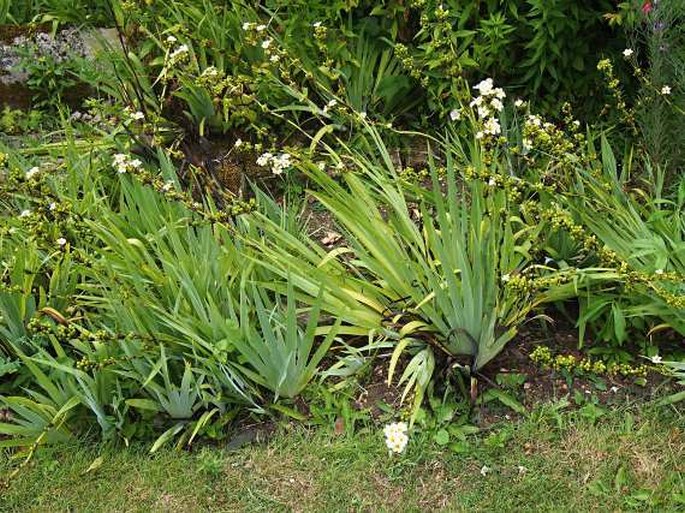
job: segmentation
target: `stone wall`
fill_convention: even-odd
[[[97,53],[107,46],[118,48],[119,46],[116,30],[110,29],[81,30],[71,27],[64,28],[53,34],[49,24],[34,26],[0,26],[0,107],[7,106],[26,109],[30,108],[33,92],[25,85],[29,75],[22,65],[22,55],[29,51],[32,58],[52,59],[57,63],[80,58],[93,59]],[[81,92],[87,88],[80,88]]]

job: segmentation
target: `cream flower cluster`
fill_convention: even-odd
[[[254,22],[245,22],[242,24],[242,28],[245,32],[254,28],[257,32],[262,32],[266,30],[267,26],[263,24],[258,24]]]
[[[384,431],[386,445],[392,453],[402,453],[405,449],[408,442],[408,434],[407,436],[408,427],[405,422],[399,422],[397,423],[392,423],[385,426]]]
[[[269,26],[262,24],[258,24],[254,22],[243,22],[242,27],[243,31],[247,32],[249,44],[259,45],[264,51],[264,53],[271,63],[278,63],[284,54],[284,52],[276,43],[272,37],[264,37]]]
[[[175,60],[180,60],[183,56],[189,52],[189,48],[186,44],[182,44],[173,51],[170,55],[170,59]]]
[[[522,142],[523,149],[527,152],[533,148],[534,142],[542,143],[541,145],[549,144],[552,139],[553,134],[555,130],[555,126],[550,122],[544,121],[539,115],[529,114],[524,121],[524,136]],[[578,127],[574,121],[574,126]]]
[[[144,120],[145,116],[143,112],[139,111],[132,111],[130,107],[125,107],[123,111],[125,118],[125,122],[129,123]]]
[[[322,110],[323,113],[326,114],[332,109],[338,105],[338,101],[335,99],[331,99],[327,104]]]
[[[118,174],[124,174],[130,171],[138,169],[142,166],[142,162],[137,159],[131,159],[128,155],[119,153],[121,154],[115,154],[113,158],[113,163],[117,170]]]
[[[507,96],[502,88],[495,88],[492,78],[487,78],[473,87],[478,90],[479,95],[471,101],[470,106],[476,108],[480,120],[483,124],[483,129],[476,134],[476,138],[480,139],[487,135],[495,136],[501,134],[501,127],[497,115],[504,107],[502,100]]]
[[[214,66],[209,66],[203,70],[201,75],[200,78],[204,78],[204,79],[209,81],[213,81],[221,77],[221,72]]]
[[[29,180],[39,175],[40,173],[40,168],[38,167],[33,167],[27,171],[25,175],[25,179]]]
[[[181,62],[185,60],[189,55],[190,49],[187,44],[181,44],[168,54],[168,65],[172,66]],[[171,38],[176,39],[172,36],[166,40],[169,42]]]
[[[287,153],[282,153],[278,155],[274,155],[268,152],[263,154],[256,160],[256,164],[262,167],[270,166],[271,170],[274,175],[279,175],[283,173],[283,171],[292,166],[291,156]]]

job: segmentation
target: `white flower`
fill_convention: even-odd
[[[610,392],[615,393],[617,393],[619,391],[619,387],[617,386],[613,386],[610,388]]]
[[[478,90],[481,96],[486,96],[490,94],[493,89],[493,81],[491,78],[487,78],[473,87]]]
[[[491,469],[485,465],[483,465],[480,470],[480,474],[484,477],[491,471]]]
[[[408,427],[405,422],[398,422],[389,424],[384,427],[384,433],[386,436],[390,433],[402,433],[406,434]]]
[[[266,167],[273,158],[273,154],[266,152],[267,153],[263,153],[256,161],[256,164],[261,167]]]
[[[267,49],[271,46],[272,40],[271,38],[264,40],[261,44],[261,46],[263,49]]]
[[[495,88],[494,90],[493,88],[493,93],[496,97],[496,98],[500,99],[500,100],[505,98],[507,96],[506,95],[505,91],[501,88]]]
[[[479,131],[475,134],[475,138],[478,139],[482,139],[484,136],[485,135],[483,131]]]
[[[51,202],[49,205],[49,209],[50,211],[54,211],[55,210],[57,206],[55,202]]]
[[[362,119],[366,119],[367,117],[367,113],[364,111],[363,111],[359,113],[360,118]]]
[[[532,149],[532,142],[531,140],[527,138],[523,138],[522,142],[522,146],[524,150],[528,151]]]
[[[394,453],[402,453],[406,447],[408,440],[407,435],[403,434],[392,434],[386,437],[386,444],[390,451]]]
[[[328,113],[329,110],[334,107],[338,104],[338,101],[335,99],[331,99],[323,109],[323,113]]]
[[[173,51],[170,56],[170,59],[175,60],[182,57],[189,52],[189,47],[185,44],[183,44]]]
[[[672,91],[670,86],[666,85],[662,87],[661,92],[662,95],[670,95]]]
[[[452,121],[456,121],[460,119],[461,117],[461,113],[459,109],[452,109],[449,114],[450,118]]]
[[[482,96],[478,96],[470,102],[469,107],[478,106],[482,105],[482,104],[484,100]]]
[[[164,183],[162,187],[161,188],[162,192],[168,192],[172,189],[174,185],[173,182],[169,181],[165,183]]]
[[[491,187],[492,187],[496,186],[496,182],[494,178],[490,178],[487,185]]]
[[[61,247],[65,245],[66,245],[67,241],[65,238],[61,237],[56,240],[56,243]]]
[[[541,127],[542,123],[542,122],[541,118],[537,115],[529,115],[527,119],[527,123],[529,123],[536,127]]]
[[[271,163],[272,169],[272,173],[276,175],[280,175],[285,169],[290,168],[292,164],[290,155],[286,153],[283,153],[279,155],[272,158]]]
[[[318,161],[316,164],[317,167],[322,171],[324,171],[326,168],[326,162],[324,161]]]
[[[386,445],[391,452],[399,454],[404,451],[408,442],[408,434],[407,436],[408,427],[406,423],[402,422],[388,424],[384,428],[384,432]]]
[[[484,105],[479,105],[477,108],[478,114],[480,118],[488,118],[492,114],[488,106]]]
[[[218,77],[220,73],[218,69],[214,66],[209,66],[203,71],[202,76],[206,76],[211,78]]]
[[[489,118],[484,125],[484,131],[491,135],[497,135],[501,133],[501,127],[498,120],[495,118]]]
[[[277,155],[273,155],[272,153],[266,152],[257,159],[256,164],[262,167],[271,166],[272,173],[279,176],[286,169],[292,166],[291,155],[284,153]]]
[[[177,38],[175,36],[171,35],[169,35],[168,37],[167,35],[166,41],[167,43],[172,44],[176,42],[177,42]]]
[[[499,112],[503,111],[504,106],[502,102],[499,98],[493,98],[490,103],[493,109],[494,109]]]
[[[290,167],[292,164],[291,157],[292,156],[286,153],[283,153],[276,159],[282,167]]]
[[[505,275],[502,275],[501,280],[504,284],[505,283],[510,281],[510,274],[504,274]]]
[[[124,174],[131,170],[136,169],[142,166],[142,162],[137,159],[133,160],[132,161],[128,155],[122,153],[113,155],[113,162],[119,174]]]
[[[655,272],[655,274],[659,275],[663,275],[664,274],[664,270],[662,269],[656,269]]]
[[[242,139],[238,138],[238,140],[237,138],[234,144],[234,147],[239,148],[243,143]]]
[[[311,25],[315,28],[318,28],[322,26],[322,22],[320,21],[316,21],[318,22],[315,22]]]
[[[280,60],[280,56],[277,54],[273,54],[270,58],[269,60],[274,63],[278,62]]]
[[[25,176],[27,180],[28,180],[36,176],[40,173],[40,168],[38,167],[33,167],[27,171]]]
[[[136,112],[130,114],[130,119],[133,120],[141,120],[145,118],[144,114],[140,111],[136,111]]]
[[[25,209],[20,213],[20,217],[27,217],[31,215],[31,211],[27,209]]]
[[[257,32],[263,32],[268,27],[265,25],[261,24],[257,26],[256,29]]]
[[[514,103],[515,107],[520,108],[524,106],[525,104],[525,102],[523,100],[519,98]]]
[[[627,58],[631,57],[634,53],[634,52],[632,49],[628,48],[622,52],[624,57]]]
[[[659,364],[662,363],[663,360],[661,356],[657,355],[650,357],[651,362],[655,364]]]
[[[242,29],[245,31],[249,30],[251,28],[252,24],[253,23],[248,22],[244,22],[242,25]]]

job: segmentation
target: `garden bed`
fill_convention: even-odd
[[[533,5],[525,0],[444,4],[391,0],[331,8],[325,1],[269,0],[270,12],[241,2],[89,2],[75,31],[80,5],[43,0],[0,8],[0,21],[18,24],[1,28],[3,74],[0,98],[0,239],[0,461],[9,509],[384,510],[403,505],[416,510],[586,510],[602,503],[611,509],[675,510],[683,504],[681,473],[685,363],[685,161],[685,90],[678,70],[685,69],[685,28],[674,0],[620,4],[613,12],[567,0]],[[39,492],[34,483],[41,474],[57,478]],[[120,471],[125,467],[146,468],[150,479]],[[111,14],[117,31],[95,28]],[[48,29],[29,20],[56,20]]]

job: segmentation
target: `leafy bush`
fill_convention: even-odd
[[[317,367],[330,348],[337,333],[340,320],[327,331],[325,338],[318,345],[314,353],[310,354],[314,347],[320,320],[320,306],[318,302],[308,313],[308,319],[304,331],[300,328],[295,305],[295,298],[291,282],[287,297],[287,307],[283,309],[278,301],[271,304],[268,296],[254,287],[250,292],[244,291],[241,303],[241,325],[245,331],[242,337],[237,338],[234,343],[238,351],[253,370],[248,370],[243,367],[243,371],[255,382],[263,385],[275,393],[275,401],[280,396],[291,398],[298,396],[316,373]],[[256,312],[258,323],[251,322],[252,312]],[[285,314],[279,315],[284,310]]]
[[[106,24],[110,16],[109,4],[105,1],[79,0],[75,1],[67,0],[28,0],[20,2],[14,2],[10,0],[0,0],[0,23],[26,24],[35,21],[48,21],[55,20],[60,22],[77,23],[87,22],[97,24]]]
[[[678,195],[672,200],[662,196],[658,190],[647,191],[631,187],[627,182],[618,177],[614,159],[609,160],[614,163],[601,178],[585,174],[579,176],[584,196],[569,201],[577,216],[606,247],[625,263],[622,272],[625,276],[624,280],[631,293],[629,297],[623,299],[620,291],[606,295],[600,293],[594,294],[587,306],[588,314],[582,314],[581,323],[585,323],[610,309],[613,320],[614,333],[604,337],[623,343],[627,338],[625,318],[634,319],[638,326],[650,317],[658,319],[664,324],[650,326],[652,331],[669,327],[682,334],[685,333],[682,296],[685,291],[685,182],[681,181]],[[605,147],[605,153],[611,151]]]
[[[681,85],[685,76],[685,31],[683,27],[683,14],[681,5],[677,1],[666,0],[659,2],[653,2],[651,10],[632,22],[625,22],[629,30],[630,49],[634,51],[627,59],[640,85],[640,89],[636,99],[634,119],[640,130],[641,139],[637,144],[644,145],[644,149],[653,164],[665,170],[669,170],[671,177],[677,179],[679,170],[685,161],[685,155],[682,150],[685,140],[682,131],[677,128],[682,125],[685,114],[685,92]]]
[[[136,162],[118,156],[114,163],[126,172],[114,174],[106,154],[94,161],[71,153],[65,171],[31,170],[27,173],[15,169],[5,192],[12,202],[3,209],[13,228],[2,233],[3,286],[0,307],[0,347],[8,356],[5,374],[15,375],[14,361],[22,361],[13,386],[3,388],[0,404],[11,411],[13,422],[0,424],[0,434],[12,435],[11,445],[27,447],[29,457],[38,445],[67,439],[91,429],[94,420],[99,424],[102,438],[129,441],[165,428],[152,449],[175,438],[188,444],[211,423],[228,423],[238,408],[248,407],[264,413],[261,385],[288,399],[298,394],[314,376],[336,333],[333,328],[322,342],[317,339],[318,311],[301,310],[311,319],[303,330],[291,296],[286,307],[259,291],[257,296],[240,294],[253,289],[252,281],[259,277],[241,265],[249,257],[238,233],[251,233],[251,225],[238,220],[209,223],[187,205],[212,217],[211,207],[188,201],[185,195],[174,190],[173,182],[155,178],[159,191],[140,184],[135,171],[147,176]],[[14,202],[34,205],[31,213],[17,216]],[[259,343],[274,350],[268,357],[248,351]],[[265,211],[275,216],[273,205],[266,201]],[[157,430],[146,423],[156,418]],[[25,384],[26,395],[20,393],[19,384]],[[48,257],[40,256],[52,246]],[[89,161],[96,168],[81,166]],[[55,241],[55,231],[64,236]],[[281,351],[269,344],[276,341]]]

